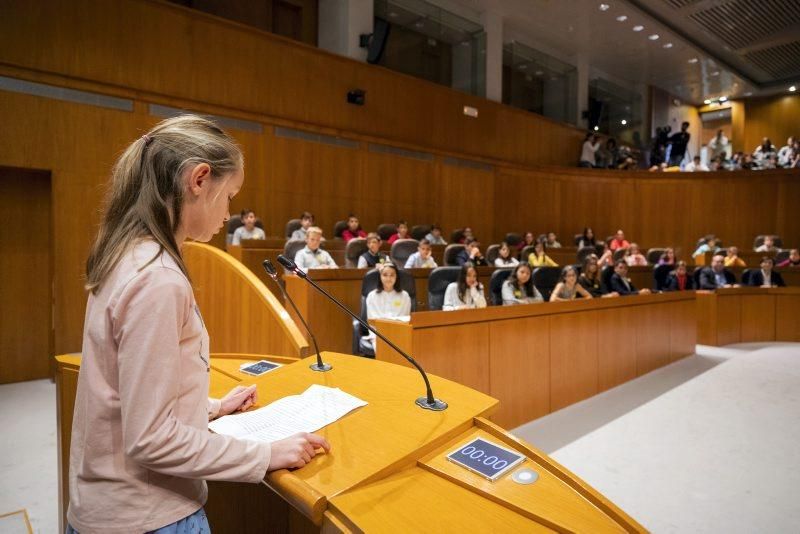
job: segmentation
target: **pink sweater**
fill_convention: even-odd
[[[220,407],[208,400],[209,376],[209,340],[189,282],[166,252],[142,270],[138,270],[159,253],[157,243],[144,240],[122,259],[96,295],[89,296],[85,320],[82,363],[79,377],[71,439],[68,522],[82,534],[150,531],[170,524],[198,510],[207,500],[207,487],[203,479],[251,482],[261,482],[269,465],[271,449],[269,444],[238,440],[209,432],[208,420]]]

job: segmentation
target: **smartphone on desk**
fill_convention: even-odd
[[[261,360],[254,363],[241,364],[240,368],[240,372],[254,376],[259,376],[264,374],[281,366],[281,364],[270,362],[265,360]]]

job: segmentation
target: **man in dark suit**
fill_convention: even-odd
[[[699,281],[699,289],[712,290],[725,287],[738,287],[735,277],[733,273],[724,268],[724,255],[718,254],[713,256],[711,266],[703,269],[700,274]]]
[[[774,266],[774,262],[773,258],[765,256],[760,263],[761,270],[756,272],[752,272],[748,281],[748,286],[763,287],[785,287],[786,285],[780,273],[773,270]]]
[[[646,288],[638,290],[627,277],[628,269],[628,265],[624,260],[620,259],[615,262],[614,274],[611,276],[609,284],[611,292],[616,292],[621,296],[641,294],[649,294],[650,290]]]

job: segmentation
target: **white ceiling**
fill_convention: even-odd
[[[795,41],[800,41],[800,12],[800,0],[430,0],[434,4],[479,22],[484,11],[494,11],[504,16],[504,42],[517,41],[573,64],[584,61],[589,64],[592,77],[601,76],[633,88],[650,83],[695,105],[708,98],[756,96],[786,91],[789,85],[800,81],[800,43],[796,43],[797,54],[792,53]],[[764,20],[752,16],[754,10],[764,13]],[[640,32],[632,31],[637,24],[645,27]],[[609,7],[604,11],[599,8],[602,3]],[[627,17],[619,22],[616,17]]]

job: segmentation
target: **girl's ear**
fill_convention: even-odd
[[[188,182],[188,188],[190,192],[196,196],[200,195],[203,188],[209,185],[211,177],[211,171],[210,166],[206,163],[200,163],[189,171]]]

